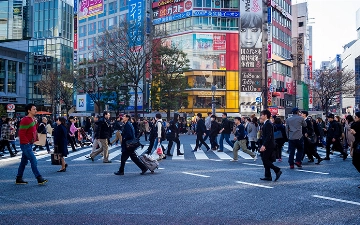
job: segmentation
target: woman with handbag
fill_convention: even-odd
[[[352,156],[352,162],[354,166],[358,171],[360,174],[360,112],[356,112],[355,115],[354,119],[355,121],[356,122],[352,123],[350,132],[354,135],[355,139],[351,147],[350,155]],[[360,185],[357,187],[360,188]]]
[[[126,160],[130,157],[133,162],[140,168],[142,172],[139,174],[144,175],[147,170],[147,167],[140,161],[135,152],[136,148],[130,147],[130,143],[134,143],[136,139],[135,132],[134,128],[130,121],[131,121],[131,116],[127,114],[123,116],[124,128],[122,134],[122,139],[121,148],[122,146],[121,162],[119,170],[113,174],[117,175],[124,175],[124,171]]]
[[[61,162],[61,168],[58,172],[66,172],[67,165],[65,161],[64,157],[67,157],[68,153],[67,145],[68,139],[68,134],[66,126],[66,121],[64,117],[59,117],[56,122],[57,125],[54,130],[54,154],[58,154],[60,158]]]

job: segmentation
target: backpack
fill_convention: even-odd
[[[161,126],[161,141],[167,140],[166,139],[166,131],[164,126]],[[155,126],[156,128],[156,135],[157,133],[157,125]],[[161,121],[156,122],[159,123],[161,123]]]

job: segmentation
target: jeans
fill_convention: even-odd
[[[37,168],[37,160],[32,150],[32,144],[20,144],[20,147],[22,151],[22,156],[21,161],[19,166],[18,171],[17,177],[22,177],[26,166],[28,162],[29,160],[31,164],[32,171],[36,178],[40,176],[41,176],[40,173]]]
[[[220,138],[220,144],[219,142],[220,146],[220,150],[223,150],[224,146],[223,145],[223,141],[225,137],[225,141],[233,148],[234,144],[229,140],[230,136],[230,134],[225,134],[221,133]]]
[[[294,162],[295,149],[297,149],[296,155],[296,159],[295,160],[297,163],[301,163],[304,153],[304,141],[303,136],[302,138],[295,140],[290,140],[288,141],[289,159],[289,165],[294,165]]]
[[[158,139],[160,138],[155,138],[154,144],[154,148],[156,151],[158,144]],[[161,143],[163,142],[160,140],[160,144],[164,154],[165,154],[165,148],[164,147]]]

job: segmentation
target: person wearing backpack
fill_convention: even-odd
[[[223,152],[223,147],[224,149],[223,143],[224,139],[233,149],[234,145],[230,140],[230,135],[233,128],[232,123],[227,118],[227,114],[225,111],[222,115],[223,120],[222,118],[221,128],[223,128],[218,132],[221,134],[220,137],[220,150],[219,148],[218,152]]]
[[[154,147],[155,151],[158,146],[158,144],[160,144],[163,151],[163,153],[165,149],[161,143],[165,140],[165,126],[164,128],[163,123],[160,112],[159,114],[158,112],[155,116],[156,121],[155,125],[153,129],[155,128],[154,132],[156,132],[156,134],[154,143]],[[165,157],[162,159],[166,159],[166,155]]]
[[[241,118],[239,117],[235,117],[235,122],[236,128],[234,140],[235,141],[233,149],[233,154],[234,156],[232,160],[229,161],[234,162],[238,161],[238,152],[241,147],[242,151],[250,155],[254,160],[255,162],[256,158],[256,153],[253,152],[248,149],[246,144],[247,140],[246,141],[245,127],[241,122]]]

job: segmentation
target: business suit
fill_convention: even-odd
[[[131,140],[133,140],[135,137],[135,131],[131,123],[129,121],[125,123],[124,128],[122,135],[122,141],[121,146],[122,148],[121,163],[118,173],[119,171],[119,175],[122,175],[124,172],[125,165],[128,158],[130,157],[133,162],[141,169],[143,173],[147,170],[146,166],[140,161],[135,152],[135,149],[127,149],[126,145],[126,141]]]
[[[261,154],[262,159],[265,170],[265,178],[267,178],[271,181],[271,170],[269,169],[273,169],[275,173],[279,173],[280,172],[280,168],[272,164],[275,160],[276,145],[274,139],[274,130],[272,123],[268,120],[267,119],[262,128],[262,144],[265,148],[265,151],[262,151]]]
[[[199,119],[197,123],[196,130],[197,137],[196,140],[196,145],[194,151],[197,151],[198,147],[199,149],[201,145],[204,145],[208,151],[210,148],[204,140],[203,135],[205,132],[206,134],[206,127],[204,121],[205,120]]]

